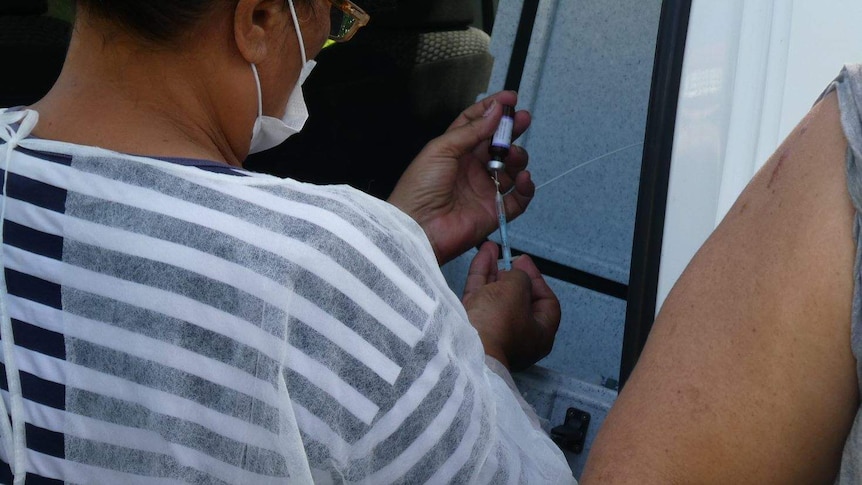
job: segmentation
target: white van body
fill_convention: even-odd
[[[659,284],[659,304],[701,244],[724,216],[750,179],[809,110],[820,94],[845,63],[862,62],[862,3],[851,0],[694,0],[692,7],[688,32],[677,116]],[[704,105],[709,105],[709,116],[703,116]],[[727,56],[713,55],[723,50]]]
[[[808,110],[845,63],[862,62],[862,3],[850,0],[623,0],[500,0],[491,40],[495,64],[487,93],[503,89],[512,79],[512,61],[525,10],[534,9],[533,26],[518,85],[520,109],[530,110],[535,120],[529,132],[520,141],[531,154],[531,172],[539,189],[529,212],[511,224],[512,246],[542,260],[571,281],[550,280],[562,303],[563,317],[554,352],[534,367],[515,376],[523,394],[552,429],[563,424],[571,408],[591,415],[582,452],[565,451],[575,474],[579,476],[595,434],[616,397],[627,357],[621,349],[634,321],[651,322],[681,272],[753,176]],[[641,161],[654,147],[650,135],[660,129],[672,135],[668,172],[656,200],[666,199],[666,205],[650,217],[661,219],[656,255],[658,272],[647,276],[653,286],[645,315],[632,315],[633,290],[642,286],[643,274],[634,275],[643,228],[644,190]],[[669,55],[662,52],[672,22],[687,24],[677,80],[679,90],[671,97],[655,96]],[[460,294],[471,253],[443,267],[452,289]],[[673,126],[655,126],[661,99],[676,105]]]

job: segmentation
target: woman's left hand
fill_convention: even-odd
[[[511,371],[524,370],[550,353],[561,321],[561,309],[559,300],[529,256],[523,255],[514,259],[511,271],[497,271],[498,246],[492,242],[485,242],[479,249],[470,266],[462,300],[471,324],[477,330],[486,354],[494,358]]]
[[[502,117],[503,105],[516,106],[517,94],[511,91],[501,91],[486,98],[466,109],[450,126],[444,134],[428,143],[403,174],[388,200],[418,222],[428,236],[439,263],[443,264],[481,243],[498,227],[495,199],[496,187],[485,165],[489,159],[488,146]],[[525,211],[533,196],[535,187],[526,168],[529,154],[522,148],[513,144],[505,163],[507,170],[499,175],[502,191],[511,191],[504,197],[507,219],[514,219]],[[531,119],[529,112],[519,110],[515,115],[513,140],[520,136],[529,126]]]

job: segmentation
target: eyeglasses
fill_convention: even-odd
[[[329,39],[338,42],[345,42],[351,39],[360,28],[366,25],[370,21],[370,16],[351,1],[347,0],[329,0],[332,5],[330,16],[331,23]]]

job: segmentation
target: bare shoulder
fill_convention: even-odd
[[[677,282],[659,314],[641,360],[608,417],[594,445],[581,483],[826,483],[836,474],[843,445],[858,405],[858,389],[850,343],[850,321],[855,251],[853,232],[854,211],[846,189],[845,158],[847,144],[841,128],[837,100],[834,92],[816,105],[756,175]]]

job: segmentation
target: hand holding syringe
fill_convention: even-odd
[[[505,206],[499,180],[499,173],[505,170],[504,160],[509,153],[511,146],[514,122],[514,107],[507,105],[503,105],[503,115],[488,150],[492,158],[487,162],[487,169],[491,174],[496,187],[495,200],[502,250],[502,258],[498,263],[498,269],[511,270],[511,250],[508,237]],[[535,190],[542,188],[581,168],[620,152],[643,145],[643,141],[618,148],[578,164],[536,187]]]
[[[430,141],[402,175],[388,201],[416,220],[427,235],[439,263],[444,264],[476,247],[499,227],[494,197],[497,191],[494,182],[488,171],[489,145],[503,115],[504,106],[517,106],[517,94],[511,91],[500,91],[468,107],[449,127],[444,134]],[[513,143],[505,159],[505,165],[498,178],[505,197],[505,219],[510,221],[524,213],[533,198],[535,187],[527,167],[529,160],[527,152]],[[516,111],[510,137],[514,141],[530,127],[531,117],[529,111]],[[502,166],[503,157],[498,157],[498,168]]]
[[[508,239],[506,214],[504,202],[499,180],[499,172],[505,169],[504,159],[508,154],[511,146],[514,123],[514,107],[504,104],[502,117],[495,134],[489,147],[489,152],[492,158],[488,163],[487,167],[493,178],[496,187],[495,202],[499,226],[502,250],[502,258],[498,265],[500,269],[508,271],[512,269],[511,260],[511,250]]]

